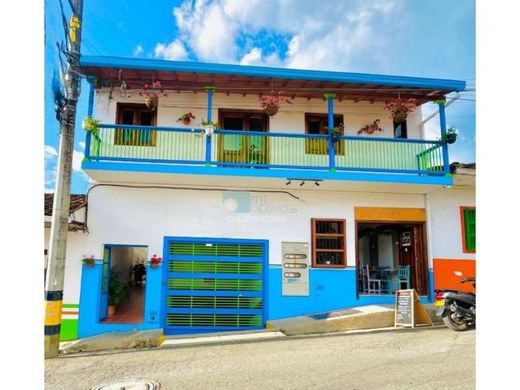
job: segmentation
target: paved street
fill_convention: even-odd
[[[147,379],[159,382],[162,389],[353,389],[359,390],[376,389],[475,389],[475,331],[456,332],[443,328],[439,328],[373,333],[296,338],[251,343],[207,346],[70,356],[46,361],[45,366],[46,389],[88,389],[94,385],[126,379]]]

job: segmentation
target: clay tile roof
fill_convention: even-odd
[[[82,194],[70,194],[70,203],[69,214],[82,208],[86,206],[86,195]],[[44,204],[45,202],[45,216],[52,216],[53,201],[54,193],[45,193]]]

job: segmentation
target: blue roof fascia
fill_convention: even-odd
[[[296,79],[312,81],[326,81],[356,84],[360,83],[433,89],[447,91],[463,91],[466,85],[465,81],[414,77],[340,72],[265,67],[223,64],[195,62],[175,61],[152,59],[116,57],[108,56],[81,56],[80,63],[81,67],[88,67],[168,71],[202,73],[220,74],[284,79]]]

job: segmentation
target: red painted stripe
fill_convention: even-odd
[[[62,311],[62,314],[70,314],[75,315],[79,313],[78,311]]]

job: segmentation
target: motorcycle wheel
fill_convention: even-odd
[[[443,321],[447,327],[455,331],[464,331],[468,329],[469,327],[467,321],[464,319],[458,319],[455,313],[450,311],[447,315],[443,317]]]

